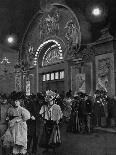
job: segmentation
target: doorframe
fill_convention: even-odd
[[[67,61],[63,61],[63,62],[51,65],[44,67],[38,67],[37,73],[38,73],[37,79],[38,81],[38,86],[37,84],[38,89],[37,87],[38,92],[41,91],[42,91],[42,81],[43,83],[42,78],[42,74],[47,74],[45,73],[52,72],[62,70],[64,70],[64,91],[66,91],[70,89],[69,86],[70,86],[69,83],[69,78],[70,80],[69,76],[68,67],[68,62]]]

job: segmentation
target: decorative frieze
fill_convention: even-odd
[[[45,35],[57,35],[59,30],[59,26],[60,14],[58,8],[54,13],[53,15],[48,14],[44,19],[44,15],[40,20],[39,25],[40,32],[39,30],[39,35],[41,39],[43,39],[47,36]]]
[[[67,22],[64,28],[65,30],[66,28],[66,32],[65,37],[67,41],[67,48],[68,54],[69,56],[73,55],[77,52],[78,48],[77,46],[79,43],[79,32],[80,34],[79,30],[80,31],[78,27],[77,27],[75,23],[72,19],[68,21]]]
[[[44,54],[45,51],[42,51],[43,50],[42,48],[45,50],[49,49],[43,47],[47,46],[46,42],[49,40],[54,40],[58,42],[62,42],[63,47],[61,47],[63,52],[64,58],[65,60],[71,58],[72,60],[75,56],[75,53],[77,53],[80,46],[81,36],[80,29],[77,17],[76,16],[71,9],[64,5],[63,6],[59,4],[52,4],[52,5],[51,9],[47,12],[43,12],[34,17],[28,28],[23,40],[22,51],[25,54],[22,54],[23,58],[32,63],[34,58],[37,57],[33,57],[33,54],[38,56],[39,58],[39,54],[36,54],[37,52],[39,53],[38,50],[39,48],[43,54]],[[42,44],[42,47],[41,49],[38,47],[41,47]]]

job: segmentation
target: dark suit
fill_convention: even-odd
[[[35,107],[34,109],[35,103],[33,102],[32,104],[32,100],[30,104],[29,102],[29,106],[28,104],[27,108],[29,111],[32,117],[33,115],[35,118],[35,120],[33,120],[30,118],[27,122],[28,130],[27,135],[28,133],[28,139],[27,148],[29,151],[31,144],[32,141],[32,153],[36,153],[37,149],[37,143],[36,128],[36,120]]]

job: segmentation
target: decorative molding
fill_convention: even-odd
[[[65,25],[64,29],[66,29],[66,32],[65,37],[67,41],[67,49],[69,57],[72,56],[72,58],[75,54],[75,52],[76,54],[78,50],[79,38],[79,28],[77,27],[75,22],[71,19],[72,20],[67,21],[66,25]]]
[[[74,12],[67,6],[63,4],[53,3],[50,5],[52,6],[50,11],[49,9],[49,12],[44,12],[40,14],[39,11],[34,17],[31,21],[24,36],[21,48],[22,58],[27,60],[28,61],[30,60],[27,55],[28,52],[32,54],[31,58],[33,57],[33,53],[35,52],[34,56],[35,54],[34,64],[37,65],[37,63],[35,63],[37,60],[37,56],[36,58],[37,53],[36,49],[42,45],[46,39],[47,38],[51,39],[51,38],[55,40],[56,36],[57,37],[62,39],[66,47],[64,51],[63,49],[63,54],[65,58],[66,59],[73,58],[75,54],[76,53],[77,53],[80,47],[81,37],[80,27],[78,21],[78,20]],[[69,37],[72,39],[69,39],[70,41],[67,40],[68,38]],[[30,50],[29,49],[29,44],[31,45]],[[33,60],[30,62],[28,63],[33,63]],[[65,35],[69,36],[66,38]],[[65,26],[65,30],[64,28]],[[78,34],[78,38],[77,36]],[[53,37],[54,35],[54,39]]]
[[[44,18],[44,16],[40,19],[39,26],[40,31],[39,34],[40,38],[43,39],[47,36],[46,35],[54,34],[57,35],[59,31],[59,26],[60,14],[58,8],[51,17],[50,13],[49,15],[48,13],[47,17]]]

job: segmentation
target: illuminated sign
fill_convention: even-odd
[[[59,62],[63,59],[62,52],[62,50],[60,50],[57,48],[51,50],[49,51],[48,49],[47,54],[46,52],[43,58],[42,65],[43,66],[45,66]]]

